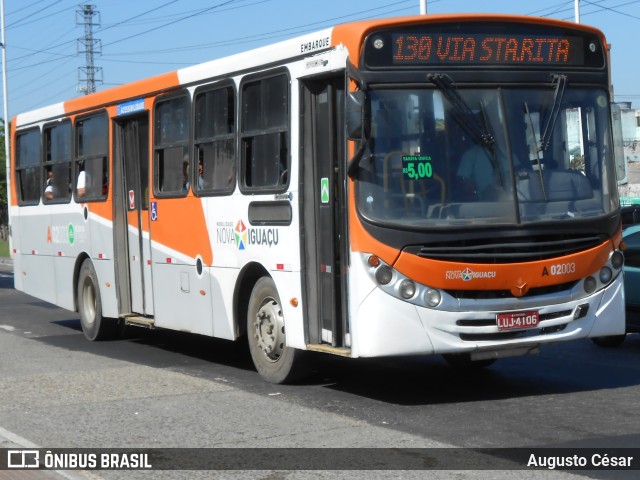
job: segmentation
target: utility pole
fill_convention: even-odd
[[[77,25],[84,25],[85,29],[85,36],[78,40],[78,54],[85,53],[86,65],[83,67],[79,67],[79,83],[78,90],[87,94],[96,92],[96,83],[102,83],[102,68],[94,65],[94,55],[101,54],[101,41],[93,37],[93,27],[100,25],[99,11],[96,10],[96,5],[85,5],[80,5],[80,10],[75,11],[78,16],[76,21]]]
[[[420,0],[420,14],[422,15],[426,15],[427,13],[427,0]]]
[[[7,214],[8,222],[10,222],[9,209],[9,202],[11,187],[10,162],[10,121],[8,115],[8,100],[7,77],[6,45],[5,32],[5,23],[4,0],[0,0],[0,18],[1,30],[2,68],[3,89],[4,119],[4,141],[6,176],[7,210]],[[11,253],[12,239],[11,235],[8,235],[9,247]]]
[[[580,13],[579,0],[574,0],[574,7],[575,23],[580,23]]]

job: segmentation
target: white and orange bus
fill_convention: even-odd
[[[11,121],[10,215],[16,289],[78,313],[89,341],[114,336],[124,324],[183,331],[225,339],[247,339],[257,371],[269,382],[292,381],[304,373],[306,350],[352,357],[443,354],[453,365],[484,366],[501,357],[536,353],[543,344],[622,334],[625,329],[619,199],[617,195],[611,121],[608,58],[604,35],[594,28],[550,19],[494,15],[430,15],[351,23],[21,114]]]

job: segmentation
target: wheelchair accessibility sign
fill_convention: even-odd
[[[157,202],[154,201],[150,203],[150,209],[151,221],[157,221],[158,219],[158,213]]]

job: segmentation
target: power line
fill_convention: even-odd
[[[198,44],[172,48],[132,52],[122,52],[109,54],[104,56],[123,55],[138,55],[161,54],[175,52],[181,52],[223,46],[230,44],[248,43],[259,40],[264,40],[308,32],[328,24],[332,25],[337,22],[345,20],[352,17],[360,17],[356,19],[371,18],[362,16],[365,14],[371,14],[372,12],[403,4],[411,3],[414,7],[415,1],[404,0],[391,3],[386,5],[326,19],[292,27],[250,35],[244,35],[240,37],[202,44]],[[397,9],[390,12],[383,12],[383,14],[390,13],[396,13],[404,9]],[[445,0],[434,0],[430,3],[437,3]]]
[[[54,0],[53,2],[46,6],[32,13],[27,16],[20,19],[6,26],[7,29],[14,27],[18,24],[19,24],[25,20],[30,19],[36,14],[40,13],[57,4],[62,2],[64,0]]]
[[[598,5],[601,9],[598,11],[605,10],[612,11],[612,12],[620,14],[627,17],[635,19],[640,20],[640,17],[635,16],[627,13],[625,12],[621,12],[615,9],[620,7],[627,6],[632,4],[639,3],[639,1],[632,1],[627,3],[618,5],[614,7],[609,7]],[[581,0],[584,2],[588,4],[595,5],[597,4],[587,0]]]

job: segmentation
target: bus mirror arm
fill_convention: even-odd
[[[359,164],[363,156],[366,149],[366,145],[365,140],[361,141],[358,149],[354,156],[349,160],[347,167],[347,174],[350,178],[354,177],[359,167]]]

